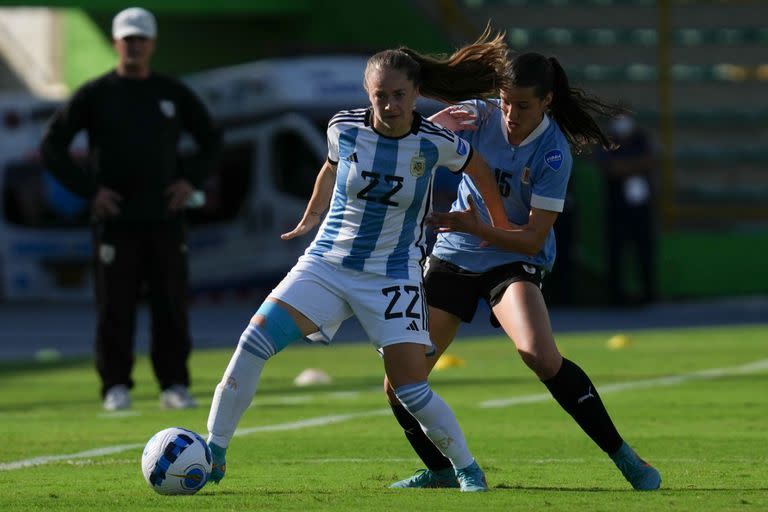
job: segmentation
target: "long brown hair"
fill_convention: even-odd
[[[571,86],[565,71],[555,57],[548,57],[531,52],[518,55],[511,63],[510,79],[514,87],[534,87],[537,98],[544,98],[549,92],[553,94],[549,110],[550,116],[557,122],[575,153],[579,153],[586,147],[592,144],[601,144],[606,150],[615,146],[594,119],[595,115],[610,117],[627,110],[620,106],[607,103],[579,88]]]
[[[407,47],[386,50],[373,55],[368,61],[365,72],[366,79],[373,70],[385,68],[402,71],[420,90],[420,95],[448,103],[454,103],[469,99],[484,99],[497,95],[499,90],[510,85],[510,62],[508,56],[509,51],[503,33],[493,34],[489,26],[476,41],[457,50],[447,57],[425,55]]]

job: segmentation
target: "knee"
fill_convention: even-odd
[[[250,324],[249,329],[257,329],[263,337],[268,339],[274,348],[274,354],[282,350],[291,343],[301,338],[302,334],[296,322],[287,310],[279,304],[271,301],[265,301],[261,306],[254,316],[255,320]]]
[[[384,392],[387,397],[388,403],[392,405],[396,405],[400,403],[396,395],[393,387],[385,375],[383,385]]]
[[[413,416],[428,404],[433,397],[433,393],[427,381],[418,382],[401,386],[394,390],[397,399]]]
[[[559,370],[562,363],[562,357],[557,350],[545,353],[529,352],[519,349],[518,351],[525,364],[535,373],[540,380],[546,380],[555,376]]]

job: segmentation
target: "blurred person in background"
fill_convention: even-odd
[[[113,19],[112,33],[118,60],[116,69],[83,85],[52,118],[44,136],[41,149],[46,166],[65,187],[90,201],[93,230],[96,299],[98,307],[98,321],[95,344],[96,366],[100,377],[103,407],[110,412],[131,407],[130,390],[133,385],[135,315],[140,294],[146,288],[152,319],[151,360],[160,388],[161,405],[170,408],[188,408],[197,405],[189,393],[190,378],[187,364],[191,349],[187,305],[188,279],[186,234],[184,209],[196,189],[201,187],[218,149],[219,139],[208,112],[192,91],[176,79],[156,73],[150,67],[157,34],[155,17],[142,8],[129,8],[118,13]],[[181,168],[177,152],[181,132],[190,132],[198,146],[195,165]],[[82,130],[87,132],[89,148],[88,169],[74,162],[69,150],[73,137]]]
[[[606,240],[606,257],[608,268],[608,279],[612,303],[616,305],[647,304],[656,300],[656,224],[654,210],[654,179],[658,167],[657,152],[649,133],[640,126],[634,117],[626,112],[611,119],[607,131],[617,148],[610,150],[599,148],[595,156],[604,180],[604,221]],[[637,299],[629,294],[625,277],[626,261],[631,261],[640,280],[640,295]]]
[[[454,339],[461,322],[472,322],[480,298],[491,306],[491,324],[502,327],[525,362],[563,408],[602,451],[606,453],[635,490],[657,490],[662,482],[658,471],[643,461],[618,433],[591,379],[577,364],[563,357],[557,348],[541,288],[545,274],[553,267],[556,252],[553,226],[564,206],[572,164],[572,150],[577,152],[590,144],[612,145],[592,116],[613,113],[618,109],[584,93],[581,89],[571,87],[565,72],[556,58],[528,52],[513,58],[508,87],[501,86],[499,100],[473,101],[438,112],[431,119],[467,138],[493,169],[511,228],[490,226],[484,205],[471,178],[465,174],[459,186],[457,197],[449,213],[434,212],[429,220],[440,232],[425,269],[425,286],[430,322],[430,334],[437,351],[426,359],[429,371]],[[385,376],[384,386],[392,409],[407,438],[427,468],[391,485],[397,488],[458,487],[448,460],[436,449],[407,410],[396,401],[391,384]]]
[[[578,203],[576,195],[573,191],[573,177],[569,182],[565,196],[563,209],[558,215],[553,228],[557,245],[557,264],[550,271],[547,278],[547,300],[550,305],[572,305],[579,298],[574,295],[574,285],[577,271],[576,244],[578,233]]]

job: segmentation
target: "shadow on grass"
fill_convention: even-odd
[[[265,386],[256,393],[257,398],[283,397],[294,395],[320,396],[329,394],[381,389],[382,401],[384,396],[381,376],[374,377],[336,378],[332,384],[310,387],[297,387],[291,384],[279,385],[273,380],[264,382]],[[43,397],[39,400],[26,400],[0,406],[0,412],[15,412],[41,408],[50,409],[59,409],[92,405],[100,409],[101,400],[98,396],[98,386],[93,389],[93,396],[86,397],[70,398],[66,400],[53,400]],[[73,359],[39,363],[22,363],[6,372],[6,368],[0,365],[0,386],[4,376],[8,376],[12,373],[40,373],[79,367],[90,369],[92,361],[83,359]],[[436,390],[469,386],[505,386],[528,382],[534,377],[525,377],[471,378],[441,378],[440,382],[434,385]],[[145,388],[140,391],[134,390],[131,394],[136,406],[144,401],[156,401],[159,391],[153,392]],[[198,398],[212,396],[215,384],[208,386],[195,383],[193,391]],[[279,408],[294,408],[306,406],[301,402],[293,404],[289,403],[279,404],[272,403],[259,405],[260,407]],[[210,393],[201,392],[205,387],[210,387]]]
[[[76,368],[80,367],[85,368],[89,368],[93,367],[93,362],[92,358],[86,357],[79,357],[77,358],[67,358],[45,361],[25,360],[0,362],[0,378],[15,374],[26,373],[48,372],[52,370],[56,370]]]
[[[567,492],[585,492],[598,493],[611,492],[653,494],[658,493],[662,493],[666,491],[679,492],[693,491],[694,492],[723,492],[746,491],[768,491],[768,487],[733,487],[729,488],[701,487],[688,486],[684,487],[671,487],[663,486],[659,489],[655,491],[637,491],[630,488],[620,489],[600,487],[574,487],[552,486],[534,486],[514,485],[499,484],[492,486],[493,489],[504,490],[526,491]]]

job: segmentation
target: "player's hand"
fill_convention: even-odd
[[[441,212],[432,212],[427,219],[428,223],[435,227],[437,232],[450,232],[457,231],[477,235],[479,229],[483,222],[479,215],[477,205],[471,195],[467,195],[468,208],[462,211]]]
[[[184,209],[188,200],[195,190],[193,186],[186,179],[180,179],[176,181],[166,189],[166,195],[169,199],[168,206],[168,210],[175,212]]]
[[[453,105],[444,109],[430,117],[429,120],[434,122],[452,131],[459,131],[464,130],[469,131],[473,131],[477,130],[477,111],[473,106],[464,104],[465,105]]]
[[[306,234],[314,229],[320,221],[320,214],[307,213],[292,231],[281,234],[281,240],[289,240]]]
[[[95,219],[103,219],[107,217],[114,216],[120,213],[119,203],[122,201],[122,197],[118,193],[111,189],[102,186],[98,190],[92,201],[91,207],[92,213]]]

